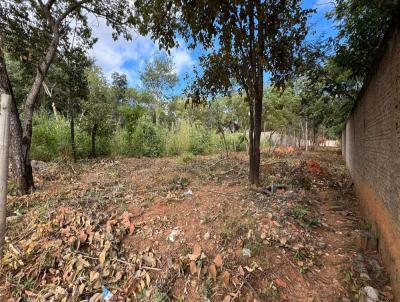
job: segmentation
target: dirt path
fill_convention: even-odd
[[[49,284],[62,288],[59,295],[49,295],[59,302],[65,297],[78,301],[84,299],[100,299],[101,286],[106,286],[113,292],[115,301],[321,301],[358,301],[360,289],[369,284],[379,291],[381,301],[391,301],[392,297],[389,282],[374,247],[373,240],[366,241],[369,225],[360,219],[350,181],[339,155],[333,152],[295,153],[264,156],[262,160],[263,187],[272,184],[283,184],[287,187],[269,195],[247,185],[247,162],[245,154],[233,154],[227,159],[214,156],[193,158],[129,159],[82,164],[63,174],[56,168],[40,175],[52,178],[51,182],[44,182],[40,191],[27,199],[14,198],[10,211],[17,209],[24,214],[24,220],[9,231],[9,236],[25,265],[12,268],[6,265],[1,276],[7,281],[1,289],[7,296],[22,297],[22,301],[42,301]],[[24,254],[26,242],[17,241],[18,227],[38,229],[38,221],[44,221],[46,217],[57,221],[46,235],[38,235],[38,242],[53,240],[61,243],[57,251],[60,255],[44,269],[36,270],[36,283],[32,281],[30,272],[39,258]],[[72,256],[71,276],[59,278],[68,263],[60,260],[68,251],[69,255],[81,255],[87,262],[80,268]],[[19,273],[21,286],[17,287],[15,277]],[[38,254],[49,250],[36,248]],[[96,234],[102,238],[97,245]],[[111,240],[110,247],[103,240]]]

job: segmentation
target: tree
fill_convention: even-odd
[[[378,48],[384,35],[388,29],[396,11],[396,1],[389,0],[385,1],[377,0],[337,0],[334,9],[329,15],[337,23],[338,35],[334,40],[334,44],[336,51],[334,58],[336,64],[340,67],[351,70],[351,76],[360,81],[364,79],[369,70]]]
[[[249,136],[250,146],[249,150],[250,164],[249,179],[252,184],[259,184],[260,150],[260,139],[262,120],[262,107],[264,80],[265,72],[269,72],[271,82],[277,86],[284,86],[286,80],[292,76],[295,64],[299,63],[303,48],[303,42],[307,33],[306,22],[311,10],[302,9],[300,0],[289,0],[267,1],[257,0],[184,2],[176,0],[165,3],[157,0],[137,0],[135,5],[142,18],[145,22],[139,28],[143,33],[151,32],[153,37],[166,47],[170,47],[175,44],[176,38],[174,31],[179,32],[190,45],[202,44],[209,51],[200,60],[200,64],[203,71],[195,80],[189,95],[193,100],[200,102],[208,100],[210,95],[226,94],[237,88],[245,92],[245,100],[249,103],[250,123]],[[153,20],[149,24],[146,20]]]
[[[126,38],[130,38],[127,26],[133,22],[130,6],[130,1],[126,0],[121,1],[113,0],[107,1],[85,0],[76,1],[66,0],[49,0],[45,3],[41,0],[24,0],[20,1],[2,1],[0,8],[0,47],[16,59],[23,59],[28,69],[34,74],[31,87],[24,103],[24,119],[21,123],[16,102],[14,95],[11,118],[11,131],[12,135],[11,144],[14,174],[17,179],[19,189],[21,193],[26,193],[34,187],[32,172],[29,155],[32,136],[32,116],[44,81],[53,62],[60,45],[70,43],[70,34],[74,28],[82,43],[92,43],[90,27],[88,23],[88,14],[105,18],[107,22],[114,30],[113,37],[123,34]],[[0,84],[2,90],[12,93],[12,83],[6,80],[8,77],[3,55],[0,59],[2,66],[1,71],[3,80]]]
[[[128,82],[126,74],[121,74],[117,72],[113,72],[111,76],[112,81],[111,82],[111,86],[114,104],[113,105],[113,114],[114,118],[117,115],[118,111],[118,107],[121,105],[125,105],[127,102],[127,98]]]
[[[157,54],[152,61],[148,61],[143,72],[141,73],[140,78],[144,88],[154,96],[154,101],[153,108],[155,116],[155,122],[158,126],[159,122],[160,110],[164,102],[168,96],[168,92],[178,83],[178,78],[174,70],[174,66],[171,57],[164,54]]]
[[[65,53],[65,61],[64,70],[67,77],[66,85],[67,84],[65,100],[70,123],[70,137],[72,156],[75,162],[77,159],[77,153],[75,139],[75,115],[83,105],[81,103],[87,100],[89,96],[89,84],[86,75],[86,70],[92,66],[93,62],[89,60],[85,52],[80,48],[72,48]]]
[[[265,103],[263,115],[264,117],[264,128],[271,131],[271,137],[274,132],[279,132],[282,136],[285,132],[290,137],[294,139],[296,138],[296,131],[300,132],[299,125],[300,97],[296,95],[292,86],[288,86],[284,91],[282,91],[273,87],[268,87],[264,93],[264,99]]]
[[[89,94],[87,100],[82,105],[84,112],[84,121],[85,127],[90,134],[91,138],[91,148],[90,157],[95,158],[97,154],[96,151],[96,136],[101,132],[105,133],[110,132],[111,126],[111,117],[112,103],[110,99],[110,91],[106,80],[100,68],[96,66],[94,66],[86,71],[86,75],[87,77]]]

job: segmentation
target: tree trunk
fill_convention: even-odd
[[[272,138],[275,131],[271,131],[270,135],[269,136],[268,143],[269,141],[268,152],[269,153],[271,153],[272,143],[273,145]]]
[[[305,137],[306,143],[306,147],[305,149],[307,153],[308,151],[308,120],[306,117],[305,128]]]
[[[223,128],[221,126],[221,133],[223,140],[225,150],[226,154],[227,159],[229,157],[229,153],[227,144]]]
[[[249,117],[250,121],[249,138],[249,180],[251,184],[255,184],[255,171],[254,164],[255,166],[254,149],[254,100],[251,100],[249,96],[249,106],[250,112]]]
[[[70,115],[70,132],[71,146],[73,161],[76,162],[77,160],[77,156],[75,140],[75,130],[74,115],[73,110],[71,110]]]
[[[96,156],[96,134],[98,126],[97,122],[92,128],[91,135],[91,152],[90,156],[91,158],[95,158]]]
[[[20,194],[27,194],[33,186],[33,177],[31,169],[27,170],[26,168],[25,161],[23,154],[22,143],[23,132],[16,101],[13,91],[11,83],[9,79],[3,54],[0,40],[0,93],[5,93],[11,95],[10,129],[11,173]]]
[[[253,184],[259,185],[260,179],[260,145],[262,126],[262,111],[263,89],[263,75],[259,73],[258,75],[257,92],[254,104],[254,137],[253,142],[254,146],[253,151],[254,162],[252,174]]]
[[[3,250],[5,241],[7,209],[6,205],[7,201],[7,191],[8,171],[8,167],[9,139],[10,138],[9,131],[9,125],[11,101],[11,96],[6,94],[1,94],[0,129],[0,258],[3,254]]]
[[[58,29],[53,29],[53,37],[44,57],[41,62],[37,70],[34,82],[28,95],[25,105],[24,116],[23,131],[22,146],[22,150],[25,162],[25,165],[28,175],[32,173],[29,155],[31,146],[32,134],[32,121],[34,109],[44,80],[46,76],[50,66],[53,60],[59,43],[59,36]],[[33,186],[33,180],[31,184],[27,184]]]

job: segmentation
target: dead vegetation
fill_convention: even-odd
[[[245,154],[231,154],[229,158],[217,157],[103,160],[94,162],[82,162],[76,165],[54,164],[39,167],[37,172],[39,189],[28,197],[11,197],[8,210],[11,217],[7,236],[8,247],[2,260],[0,291],[6,301],[135,301],[358,301],[361,287],[370,285],[378,289],[382,301],[390,301],[392,297],[387,277],[375,251],[362,251],[354,244],[357,234],[354,230],[366,231],[363,222],[359,220],[350,181],[338,155],[331,152],[318,152],[307,154],[288,152],[264,157],[262,163],[263,185],[284,184],[281,188],[267,193],[247,185],[247,163]]]

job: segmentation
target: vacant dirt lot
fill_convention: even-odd
[[[360,289],[369,284],[378,290],[381,301],[393,300],[389,283],[375,248],[377,238],[368,238],[368,224],[360,219],[350,181],[340,156],[335,152],[326,152],[264,154],[262,160],[263,187],[256,189],[247,185],[247,156],[243,153],[230,154],[229,159],[218,156],[150,159],[146,158],[134,159],[101,160],[75,164],[37,164],[38,191],[27,197],[9,197],[9,214],[8,247],[2,260],[0,275],[0,292],[6,301],[100,301],[108,295],[112,301],[239,301],[358,301]]]

